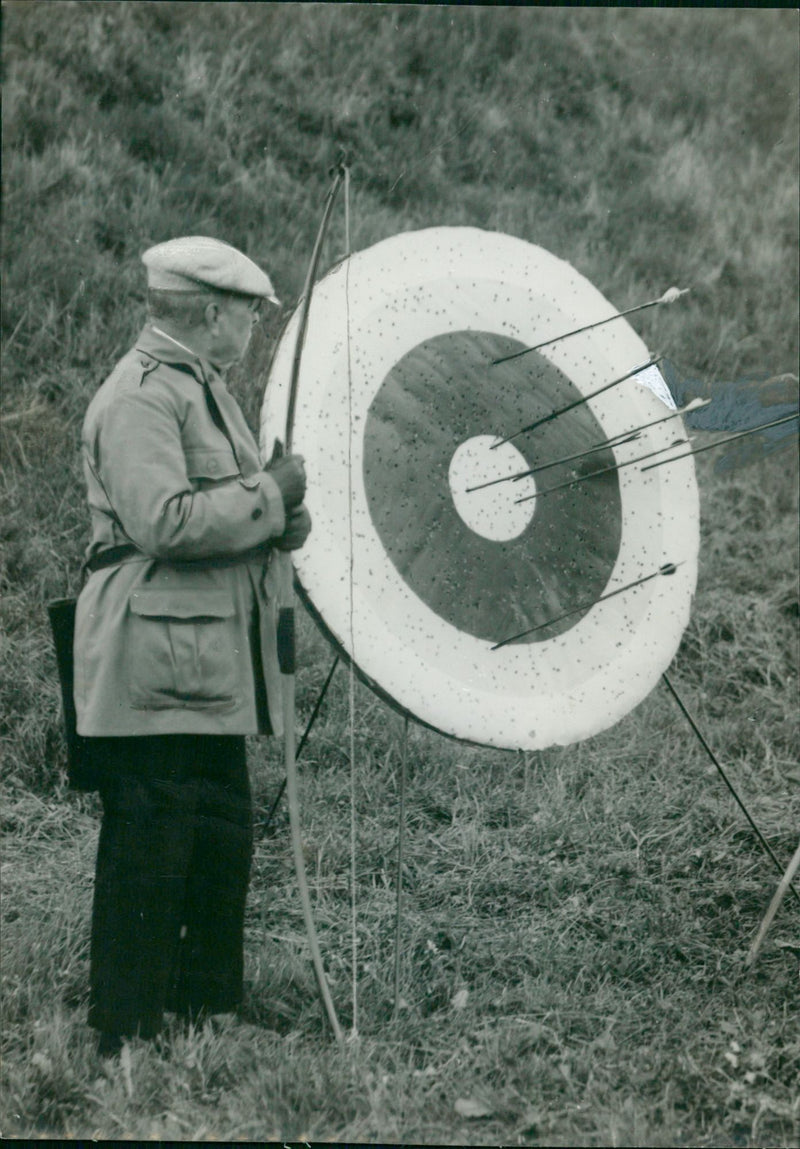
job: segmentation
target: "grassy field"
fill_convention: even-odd
[[[67,793],[55,668],[44,609],[48,600],[77,590],[88,525],[78,461],[79,428],[89,397],[143,322],[142,249],[177,233],[217,234],[265,264],[285,301],[299,294],[332,165],[343,147],[352,155],[352,248],[413,228],[460,224],[507,232],[541,244],[572,263],[622,309],[675,285],[693,286],[686,303],[634,319],[645,340],[706,381],[798,371],[798,13],[785,10],[495,8],[117,2],[4,5],[2,542],[3,936],[3,1136],[560,1145],[796,1145],[800,1140],[800,938],[796,903],[787,898],[754,968],[745,957],[779,877],[663,687],[609,732],[573,747],[528,754],[470,748],[411,726],[400,1011],[393,1015],[395,844],[402,720],[356,683],[352,775],[348,672],[340,667],[306,752],[302,788],[305,847],[325,963],[341,1018],[350,1026],[355,959],[359,1037],[336,1049],[323,1023],[295,889],[283,807],[270,830],[259,829],[247,927],[247,998],[241,1017],[179,1034],[160,1048],[134,1042],[120,1063],[99,1063],[86,1022],[89,916],[99,812],[97,798]],[[798,466],[792,449],[721,475],[710,452],[698,461],[702,519],[701,572],[692,620],[670,673],[784,866],[796,847],[800,810],[798,723]],[[301,721],[309,715],[333,656],[307,617],[302,619],[298,696]],[[254,423],[261,402],[270,344],[259,337],[232,384]],[[268,808],[283,775],[278,745],[252,740],[253,784],[260,810]],[[352,938],[349,888],[351,799],[356,809],[356,929]],[[335,214],[326,262],[344,251],[342,212]]]

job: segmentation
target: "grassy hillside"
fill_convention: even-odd
[[[413,228],[459,223],[519,235],[570,261],[622,309],[676,284],[694,289],[684,304],[634,318],[645,340],[706,380],[798,371],[798,14],[786,10],[499,8],[444,6],[41,2],[4,5],[2,378],[2,731],[5,771],[3,1132],[7,1135],[561,1144],[796,1144],[800,1133],[797,931],[788,900],[753,971],[744,957],[778,878],[669,699],[660,689],[612,731],[573,748],[521,755],[463,748],[419,729],[411,732],[402,1011],[392,1020],[393,876],[400,722],[362,688],[356,688],[357,962],[360,1043],[332,1052],[307,964],[283,821],[259,839],[250,907],[247,1005],[242,1021],[177,1037],[171,1053],[134,1046],[129,1066],[101,1072],[85,1026],[89,905],[98,816],[96,800],[67,795],[55,669],[43,606],[77,587],[88,525],[78,461],[79,426],[90,396],[143,323],[142,249],[178,233],[216,234],[264,264],[290,307],[301,288],[332,165],[345,149],[352,165],[352,248]],[[795,847],[799,820],[797,457],[791,450],[722,476],[700,461],[703,545],[696,608],[672,673],[784,865]],[[308,751],[303,815],[320,932],[338,1006],[350,1020],[348,676],[340,670]],[[323,641],[304,618],[299,683],[300,716],[308,716],[331,660]],[[260,335],[232,383],[253,421],[262,398],[270,342]],[[279,748],[253,742],[254,789],[265,806],[281,781]],[[344,251],[344,216],[336,211],[324,262]]]

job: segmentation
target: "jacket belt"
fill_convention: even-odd
[[[109,547],[97,553],[84,563],[84,568],[88,574],[105,568],[125,561],[143,553],[132,544],[121,544]]]
[[[108,567],[137,557],[146,558],[146,554],[132,544],[120,544],[115,546],[108,547],[94,555],[82,565],[86,575]],[[198,569],[225,569],[240,565],[246,565],[254,561],[264,564],[265,554],[253,552],[245,552],[238,556],[233,556],[188,560],[176,565]]]

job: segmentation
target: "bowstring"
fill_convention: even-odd
[[[358,1036],[357,947],[356,838],[355,708],[354,550],[353,499],[353,425],[350,302],[349,294],[351,245],[350,240],[350,167],[344,166],[345,247],[345,309],[348,421],[348,508],[349,566],[348,570],[350,653],[348,699],[349,748],[350,754],[350,906],[351,928],[351,982],[352,1016],[351,1039]]]

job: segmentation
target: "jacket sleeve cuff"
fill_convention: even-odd
[[[240,479],[241,485],[250,490],[258,490],[261,508],[266,514],[268,522],[272,528],[269,533],[269,538],[282,536],[286,528],[286,517],[283,499],[280,489],[272,477],[266,471],[259,474]]]

